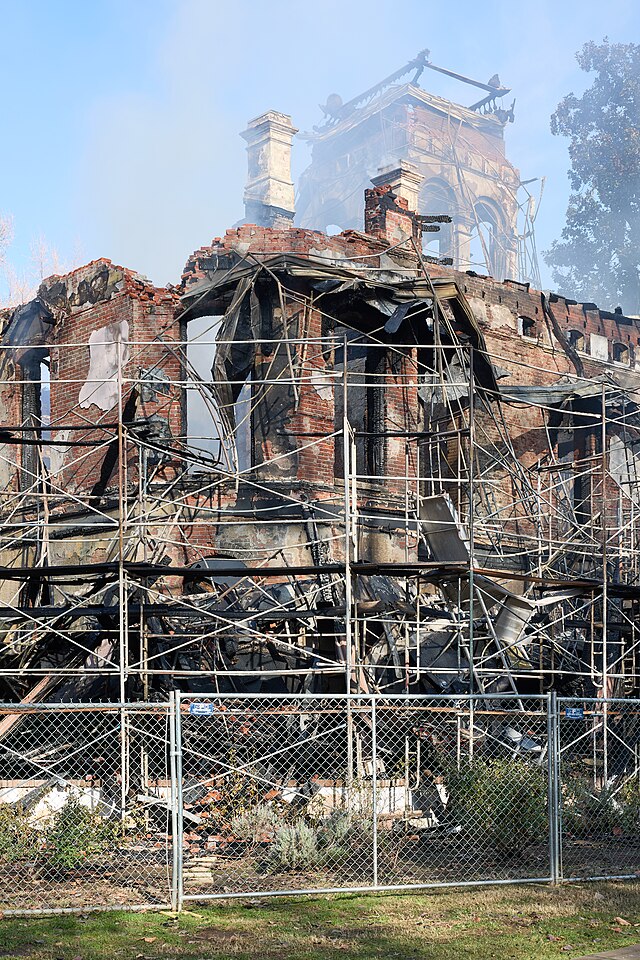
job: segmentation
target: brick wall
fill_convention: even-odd
[[[127,431],[144,431],[152,447],[154,435],[166,443],[183,434],[184,394],[180,382],[184,377],[180,352],[171,346],[180,336],[178,291],[158,288],[132,272],[101,259],[64,277],[46,280],[38,294],[55,319],[50,335],[52,440],[76,442],[51,449],[54,489],[60,494],[113,496],[119,487],[113,425],[102,431],[100,425],[117,423],[117,397],[112,406],[78,402],[91,368],[90,338],[98,332],[127,324],[128,356],[122,366],[126,457],[124,483],[137,484],[138,444],[126,440]],[[511,281],[502,282],[432,264],[428,269],[433,277],[452,277],[468,301],[494,361],[501,370],[500,384],[552,384],[562,377],[615,375],[621,382],[638,386],[636,350],[640,350],[640,324],[637,320],[553,296],[546,301],[541,292]],[[304,308],[292,296],[287,303],[287,330],[308,340],[288,353],[280,345],[275,352],[256,347],[254,385],[261,390],[260,377],[282,379],[265,394],[270,416],[254,430],[255,469],[258,479],[306,484],[306,496],[327,497],[334,488],[336,453],[335,390],[339,388],[329,356],[312,343],[327,331],[320,309]],[[363,266],[397,268],[414,277],[423,269],[408,244],[398,246],[398,235],[408,233],[419,244],[419,229],[406,203],[379,187],[367,192],[367,228],[372,235],[349,230],[335,237],[299,228],[274,230],[245,223],[190,256],[182,277],[182,292],[238,262],[250,252],[259,256],[291,253],[356,269]],[[488,451],[501,448],[507,461],[513,451],[525,470],[535,470],[549,449],[543,412],[534,407],[504,405],[505,424],[498,424],[487,409],[476,409],[477,440]],[[415,357],[408,351],[386,367],[385,419],[388,432],[404,433],[419,430],[421,414],[415,379]],[[509,535],[532,534],[529,505],[520,502],[509,469],[493,466],[496,517]],[[409,477],[416,472],[416,444],[392,435],[385,440],[385,494],[402,497],[408,455]],[[192,501],[193,523],[180,531],[184,562],[212,552],[217,528],[198,519],[199,497]],[[12,388],[12,361],[4,359],[7,379],[0,392],[6,422],[21,422],[20,391]],[[175,476],[176,462],[151,450],[148,455],[158,483]],[[451,439],[442,453],[454,474],[461,454]],[[273,301],[273,329],[276,337],[285,333],[278,298]],[[0,476],[7,489],[17,482],[11,465]],[[575,445],[574,460],[594,452],[588,444]],[[5,446],[0,452],[8,460],[16,457],[16,449]],[[296,389],[290,383],[292,370],[298,371]],[[79,445],[85,443],[109,441],[101,447]],[[598,494],[608,503],[614,490]],[[73,425],[90,428],[74,433]]]
[[[61,278],[54,278],[41,286],[39,296],[51,309],[55,318],[50,340],[52,441],[70,442],[70,446],[51,446],[52,481],[60,490],[100,496],[117,488],[117,423],[119,414],[118,393],[118,356],[119,352],[123,420],[135,430],[145,430],[149,440],[181,436],[183,394],[177,382],[184,379],[179,349],[171,348],[171,341],[179,340],[179,329],[174,319],[178,298],[169,291],[159,289],[135,274],[102,259]],[[127,462],[128,482],[136,483],[138,455],[133,445],[129,443]],[[106,342],[110,359],[98,367],[95,360],[104,356]],[[122,335],[127,340],[118,347],[117,340]]]

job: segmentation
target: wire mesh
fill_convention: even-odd
[[[372,886],[373,880],[373,810],[370,700],[350,701],[344,698],[290,697],[272,699],[236,697],[194,701],[182,708],[182,791],[185,820],[184,863],[184,896],[210,896],[292,889]]]
[[[88,706],[62,704],[32,707],[0,705],[0,905],[2,909],[39,912],[61,909],[89,909],[99,906],[147,906],[170,903],[170,838],[169,817],[172,792],[168,763],[168,740],[170,716],[168,705]]]
[[[563,875],[565,879],[604,877],[634,877],[640,874],[640,700],[578,700],[558,699],[558,707],[562,858]]]
[[[25,913],[124,906],[181,905],[181,901],[306,891],[399,888],[478,883],[632,877],[640,874],[640,700],[575,700],[506,694],[469,697],[351,695],[223,695],[179,698],[164,705],[0,705],[0,909]]]
[[[522,699],[503,697],[450,700],[384,700],[377,705],[377,767],[381,797],[389,790],[396,803],[378,807],[379,880],[381,885],[547,878],[549,874],[549,844],[547,719],[544,698]]]
[[[184,893],[186,899],[278,892],[407,886],[549,877],[548,757],[546,742],[547,718],[543,698],[535,698],[526,706],[512,698],[451,701],[447,698],[365,697],[220,697],[184,702],[181,712],[184,816]]]

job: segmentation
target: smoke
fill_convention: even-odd
[[[271,108],[291,114],[295,125],[306,131],[321,120],[320,104],[334,91],[347,100],[399,68],[427,46],[434,62],[485,81],[497,71],[516,97],[516,122],[507,130],[507,154],[525,178],[547,175],[547,193],[537,224],[540,248],[558,235],[568,193],[566,146],[549,136],[549,117],[558,101],[573,85],[578,72],[572,53],[587,39],[630,29],[635,19],[631,3],[615,0],[606,6],[569,0],[564,6],[544,0],[529,8],[522,23],[501,0],[490,1],[481,11],[468,0],[463,0],[451,9],[409,0],[397,12],[360,0],[350,3],[327,0],[320,7],[295,0],[249,0],[231,5],[217,0],[176,0],[166,6],[148,6],[159,41],[142,77],[118,84],[121,92],[95,97],[82,134],[84,146],[77,160],[76,218],[83,222],[85,244],[92,257],[103,255],[148,275],[155,283],[176,282],[189,253],[244,217],[242,197],[246,174],[245,144],[238,135],[250,119]],[[446,79],[433,74],[420,81],[438,94],[474,99],[448,87]],[[299,137],[294,143],[294,180],[309,161],[308,147]],[[167,18],[159,32],[156,18]]]
[[[152,68],[152,93],[139,91],[102,98],[94,104],[87,134],[87,147],[80,161],[78,204],[90,229],[89,248],[150,276],[156,282],[176,282],[189,253],[244,217],[243,192],[247,170],[245,144],[239,135],[249,120],[271,108],[293,115],[295,125],[304,130],[321,120],[319,105],[333,89],[341,89],[346,99],[371,84],[416,54],[416,39],[409,35],[404,42],[384,45],[379,24],[362,18],[362,8],[351,10],[335,0],[327,0],[320,9],[290,0],[268,3],[224,4],[207,0],[181,0],[174,8]],[[308,163],[309,151],[300,137],[294,144],[294,168],[298,171]],[[382,49],[372,58],[373,43],[382,43]]]
[[[154,93],[133,93],[106,98],[97,104],[90,126],[80,201],[88,211],[94,228],[92,240],[97,240],[105,254],[151,277],[156,283],[176,282],[189,253],[243,217],[242,195],[246,168],[244,145],[238,134],[247,119],[241,104],[247,103],[247,84],[255,85],[256,76],[242,50],[256,24],[246,4],[226,5],[200,0],[183,0],[175,6],[153,68],[155,84]],[[254,89],[256,104],[262,103],[259,85]]]

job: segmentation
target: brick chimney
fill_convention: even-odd
[[[295,214],[294,187],[291,177],[291,150],[293,137],[298,132],[292,123],[291,117],[275,111],[270,111],[249,122],[247,129],[240,135],[247,141],[248,175],[244,196],[246,222],[264,226],[281,228],[291,226]]]
[[[402,198],[407,201],[408,210],[415,213],[418,208],[418,201],[419,191],[424,179],[417,166],[411,162],[399,160],[397,164],[392,164],[379,168],[378,175],[370,180],[375,187],[389,185],[396,197]]]
[[[373,189],[365,189],[365,232],[373,236],[387,240],[392,246],[406,240],[410,250],[409,237],[421,246],[422,227],[415,213],[422,178],[414,164],[399,160],[398,165],[391,165],[381,169],[378,175],[372,179]]]

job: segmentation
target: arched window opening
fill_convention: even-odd
[[[574,349],[579,351],[583,351],[585,347],[585,342],[584,333],[580,330],[576,329],[572,329],[567,331],[567,339],[570,346]]]
[[[47,444],[51,438],[50,429],[50,363],[48,351],[43,348],[36,348],[25,352],[20,361],[20,377],[22,381],[22,416],[25,429],[25,438],[28,442],[23,445],[21,452],[22,472],[20,482],[24,489],[31,488],[36,480],[41,474],[43,464],[48,471],[50,463],[50,447],[44,444],[38,452],[37,440]]]
[[[630,361],[628,345],[621,342],[613,342],[612,353],[614,362],[626,365],[629,365]]]
[[[213,383],[212,367],[216,351],[216,338],[220,329],[221,317],[205,316],[193,320],[186,326],[185,337],[187,341],[186,356],[186,379],[185,442],[195,457],[202,456],[204,464],[219,461],[231,463],[230,447],[234,440],[220,413]]]
[[[481,272],[486,272],[497,279],[504,279],[504,275],[506,259],[504,245],[504,232],[499,214],[490,201],[486,200],[479,200],[474,204],[473,218],[471,226],[470,265],[472,269],[479,268]]]

